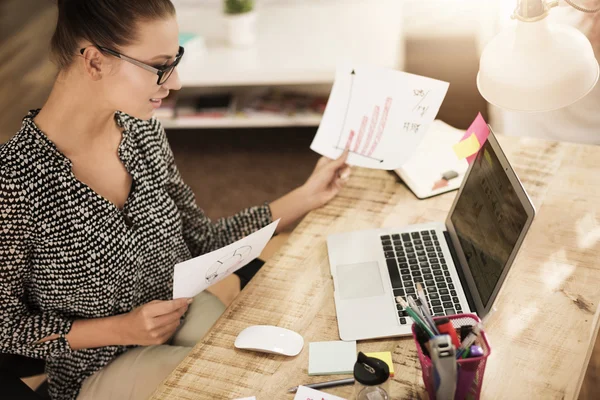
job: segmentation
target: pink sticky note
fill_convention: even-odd
[[[468,139],[474,133],[481,147],[487,139],[489,135],[489,128],[486,122],[480,112],[470,126],[466,131],[464,136],[462,137],[461,141]],[[466,158],[466,159],[470,165],[478,154],[476,153]]]

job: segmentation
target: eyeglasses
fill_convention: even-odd
[[[102,46],[93,45],[101,51],[109,54],[129,62],[150,72],[154,73],[158,75],[157,84],[160,85],[164,84],[169,78],[177,65],[178,65],[184,53],[184,48],[180,46],[177,54],[174,61],[170,64],[163,67],[157,68],[119,53],[115,51]],[[79,51],[83,55],[85,48],[84,48]]]

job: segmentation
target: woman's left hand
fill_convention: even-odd
[[[332,160],[326,157],[321,157],[317,163],[313,172],[302,187],[303,192],[305,193],[312,205],[311,209],[323,206],[337,195],[349,178],[350,174],[350,167],[346,163],[349,153],[346,149],[338,159]]]

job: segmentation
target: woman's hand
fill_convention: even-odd
[[[173,335],[180,324],[180,318],[187,310],[192,298],[182,298],[168,301],[161,301],[155,300],[136,308],[128,313],[117,316],[118,320],[118,329],[121,339],[120,341],[122,345],[142,345],[142,346],[163,344]]]
[[[273,220],[281,219],[276,232],[281,232],[307,213],[314,209],[322,206],[335,197],[348,179],[350,174],[350,168],[346,163],[348,155],[348,149],[337,160],[333,160],[323,157],[318,161],[314,170],[306,182],[300,187],[287,194],[271,203],[270,207]]]
[[[338,159],[332,160],[326,157],[321,157],[317,163],[314,170],[306,182],[301,188],[307,197],[311,204],[310,209],[318,208],[324,205],[336,196],[349,178],[350,174],[350,168],[346,163],[348,157],[349,151],[346,149]]]

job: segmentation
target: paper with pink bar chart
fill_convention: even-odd
[[[347,147],[350,151],[347,164],[370,168],[390,170],[397,169],[409,159],[423,138],[429,126],[433,122],[446,95],[449,84],[442,81],[394,70],[374,67],[346,65],[337,70],[334,84],[319,128],[310,148],[320,154],[333,159],[338,158]]]

